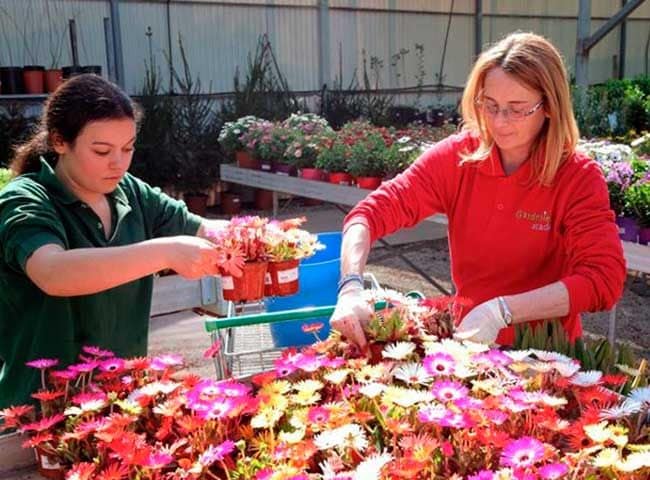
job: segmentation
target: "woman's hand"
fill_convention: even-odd
[[[177,236],[173,237],[164,237],[156,240],[165,243],[166,261],[169,268],[175,271],[183,277],[189,280],[193,280],[201,278],[208,275],[219,275],[219,269],[218,265],[221,258],[221,254],[213,243],[203,238],[191,236]]]
[[[363,288],[359,285],[350,284],[344,287],[342,291],[340,292],[335,310],[330,320],[330,324],[332,328],[338,331],[349,340],[356,344],[363,351],[367,346],[367,341],[364,332],[364,327],[369,321],[372,311],[366,300],[362,296]]]
[[[495,298],[477,306],[473,309],[463,318],[454,335],[456,339],[465,340],[471,340],[477,342],[488,344],[494,344],[501,329],[507,326],[505,319],[497,298]]]

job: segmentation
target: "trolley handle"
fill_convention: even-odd
[[[272,323],[295,320],[301,320],[322,317],[330,317],[335,310],[335,306],[321,306],[319,307],[308,307],[289,310],[239,316],[220,318],[214,318],[205,321],[205,328],[209,332],[227,328],[247,326],[268,323]],[[375,310],[381,310],[387,307],[386,301],[375,302]]]

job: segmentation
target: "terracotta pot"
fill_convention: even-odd
[[[246,262],[243,267],[243,271],[241,277],[234,277],[230,275],[222,275],[221,279],[224,299],[235,302],[244,301],[253,301],[262,299],[264,297],[265,283],[265,277],[267,270],[268,262]]]
[[[636,243],[639,233],[639,227],[636,218],[621,216],[616,217],[616,222],[619,228],[619,235],[622,240]]]
[[[44,75],[44,67],[40,66],[25,66],[23,69],[23,78],[25,93],[30,94],[41,94],[45,92]]]
[[[205,194],[187,193],[184,196],[184,200],[190,212],[194,213],[203,217],[206,215],[207,209],[207,205],[208,195]]]
[[[230,215],[238,215],[241,211],[241,200],[238,194],[228,192],[222,194],[221,208],[222,213]]]
[[[273,191],[262,189],[256,189],[255,196],[255,205],[256,209],[263,210],[271,210],[273,207]]]
[[[2,94],[21,94],[24,92],[23,77],[23,71],[21,67],[0,67],[0,74],[1,90]]]
[[[265,278],[265,296],[289,296],[297,293],[299,289],[299,260],[289,260],[280,262],[269,262],[267,272]]]
[[[64,467],[60,465],[56,459],[38,447],[34,449],[36,460],[38,473],[43,477],[54,480],[64,480],[65,476],[65,471]]]
[[[329,174],[328,181],[331,183],[341,185],[349,186],[353,183],[351,175],[343,172],[333,172]]]
[[[249,152],[245,151],[236,151],[235,156],[237,164],[240,168],[259,170],[260,166],[259,161],[252,156]]]
[[[381,185],[382,179],[379,177],[358,177],[356,180],[359,188],[365,188],[363,189],[373,190],[377,188]]]
[[[47,93],[51,93],[55,91],[63,82],[63,74],[61,69],[49,69],[44,71],[44,75],[45,89]]]
[[[643,245],[649,245],[650,243],[650,227],[644,227],[640,229],[638,238],[638,242]]]

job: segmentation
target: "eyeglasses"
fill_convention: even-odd
[[[503,114],[504,120],[509,121],[509,120],[518,121],[523,119],[533,114],[544,104],[544,100],[542,99],[529,110],[525,110],[511,107],[511,106],[501,109],[497,103],[489,100],[476,99],[475,103],[477,108],[484,112],[488,116],[492,118],[496,118],[500,112]]]

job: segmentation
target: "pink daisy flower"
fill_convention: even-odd
[[[421,408],[418,413],[418,418],[421,422],[426,423],[434,423],[438,424],[440,421],[442,419],[450,413],[448,409],[441,405],[428,405]]]
[[[215,419],[219,419],[227,417],[240,404],[231,398],[226,398],[222,399],[215,400],[208,404],[207,410],[198,413],[200,417],[206,420]]]
[[[221,350],[221,343],[220,339],[217,339],[208,349],[204,351],[203,356],[205,358],[214,358]]]
[[[103,401],[107,401],[107,395],[102,392],[91,392],[89,393],[81,393],[76,395],[71,399],[72,403],[78,404],[79,405],[86,404],[90,402]]]
[[[242,397],[248,394],[251,388],[239,382],[232,380],[226,380],[217,383],[216,386],[220,393],[228,397]]]
[[[443,402],[455,401],[467,397],[469,390],[465,386],[458,382],[452,381],[437,381],[432,385],[431,390],[432,394],[439,400]]]
[[[493,366],[497,366],[504,367],[509,365],[514,361],[510,357],[501,351],[497,349],[492,349],[492,350],[475,355],[473,358],[477,363],[485,364]]]
[[[32,368],[41,369],[45,369],[53,367],[59,364],[59,360],[53,359],[44,358],[42,359],[38,359],[31,361],[27,362],[26,365]]]
[[[49,374],[53,378],[67,381],[71,381],[76,379],[78,375],[78,373],[71,370],[57,370],[59,371],[54,371]]]
[[[494,480],[495,477],[493,472],[489,470],[482,470],[476,474],[468,477],[467,480]]]
[[[308,419],[310,423],[321,424],[326,423],[329,419],[330,413],[328,409],[324,407],[312,407],[308,412]]]
[[[270,480],[273,476],[274,471],[270,468],[265,468],[261,470],[260,470],[256,473],[255,480]]]
[[[78,373],[89,373],[93,371],[99,364],[99,362],[91,361],[92,362],[80,363],[68,366],[68,370]]]
[[[96,346],[84,346],[83,345],[82,350],[86,353],[93,356],[103,358],[113,357],[114,353],[113,352],[108,350],[104,350]]]
[[[448,411],[447,415],[440,419],[438,423],[440,426],[453,428],[457,429],[470,428],[475,425],[474,423],[467,414],[460,412],[462,413]]]
[[[40,432],[48,430],[55,425],[66,419],[63,414],[57,414],[49,417],[45,417],[38,421],[21,426],[23,427],[19,430],[22,432],[26,432],[31,431]]]
[[[426,356],[423,360],[423,364],[425,371],[431,375],[448,376],[453,375],[455,368],[455,359],[450,355],[445,353],[440,352]]]
[[[196,384],[187,394],[188,406],[194,410],[194,405],[209,402],[220,396],[222,392],[217,383],[217,382],[207,379],[205,379]]]
[[[211,466],[214,463],[222,460],[235,449],[235,445],[233,441],[227,440],[219,445],[212,445],[207,448],[199,457],[198,461],[202,466],[207,467]]]
[[[290,375],[298,369],[292,361],[285,358],[281,358],[274,361],[274,364],[276,372],[279,377],[285,377]]]
[[[99,365],[99,369],[104,372],[109,372],[114,373],[123,371],[126,367],[126,362],[119,358],[111,358],[101,362]]]
[[[328,368],[336,369],[341,367],[345,364],[345,360],[341,357],[336,357],[334,358],[326,358],[323,363],[323,367],[324,366]]]
[[[163,355],[159,355],[152,359],[150,366],[151,369],[158,371],[163,371],[171,367],[183,365],[183,360],[182,356],[174,354],[165,354]]]
[[[148,459],[147,457],[146,466],[153,469],[160,469],[165,467],[171,463],[174,459],[173,455],[169,453],[160,451],[155,451],[150,453]]]
[[[509,443],[504,449],[501,456],[500,461],[501,466],[517,468],[525,468],[530,467],[542,459],[545,451],[544,444],[535,438],[529,437],[523,437]]]
[[[552,463],[544,466],[538,469],[538,473],[539,477],[543,480],[555,480],[560,479],[566,475],[569,471],[569,467],[563,463]]]

